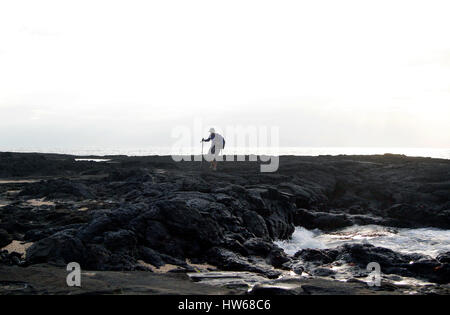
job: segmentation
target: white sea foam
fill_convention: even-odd
[[[85,158],[87,159],[75,159],[75,161],[81,161],[96,162],[107,162],[111,160],[109,159],[91,159]]]
[[[410,229],[386,227],[373,225],[365,226],[354,226],[331,233],[324,233],[318,230],[310,231],[301,227],[297,227],[290,241],[278,241],[277,244],[281,247],[289,254],[293,254],[300,249],[311,248],[316,248],[320,249],[327,248],[333,248],[348,243],[368,243],[376,246],[388,248],[401,253],[419,253],[435,257],[440,253],[450,251],[450,230],[444,230],[433,228],[428,228]]]

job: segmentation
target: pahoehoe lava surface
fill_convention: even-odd
[[[14,272],[42,265],[62,266],[75,260],[86,270],[132,272],[149,272],[165,265],[177,266],[176,273],[195,272],[195,264],[207,264],[224,271],[244,271],[257,274],[266,279],[276,279],[285,271],[298,272],[319,268],[336,261],[355,264],[363,274],[367,263],[372,258],[382,262],[387,272],[444,285],[450,281],[449,253],[443,253],[435,259],[421,255],[404,255],[373,246],[350,245],[331,250],[306,250],[289,257],[273,240],[289,239],[296,226],[333,231],[346,226],[372,224],[408,228],[425,227],[450,228],[450,160],[415,158],[396,155],[360,156],[280,157],[279,170],[273,173],[260,173],[258,162],[223,162],[216,173],[197,162],[176,162],[165,156],[139,157],[109,156],[107,162],[76,161],[73,155],[0,153],[0,246],[6,246],[13,240],[32,243],[24,255],[3,251],[0,256],[0,268],[13,268]],[[253,292],[278,293],[260,285]]]

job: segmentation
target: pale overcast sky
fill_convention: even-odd
[[[171,1],[94,1],[24,1],[0,1],[0,147],[113,146],[171,146],[171,129],[182,124],[190,126],[195,118],[201,118],[207,127],[226,128],[229,124],[279,126],[281,146],[359,146],[450,147],[450,1],[287,1],[241,0]]]

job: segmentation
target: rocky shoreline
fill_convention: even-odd
[[[37,293],[72,293],[71,288],[52,285],[51,274],[64,274],[66,264],[74,261],[103,280],[96,285],[74,293],[189,293],[206,294],[203,286],[212,287],[210,294],[404,294],[450,293],[450,253],[442,253],[435,258],[419,254],[406,255],[384,248],[351,243],[331,250],[306,249],[289,256],[273,241],[289,239],[296,226],[327,231],[335,231],[348,226],[374,224],[401,228],[435,227],[450,230],[450,160],[405,157],[397,155],[359,156],[280,157],[280,167],[276,173],[259,173],[259,162],[221,162],[217,173],[198,162],[175,162],[169,157],[160,156],[142,157],[111,156],[103,157],[82,157],[108,159],[102,162],[76,161],[74,156],[51,154],[0,153],[0,249],[14,242],[26,244],[24,253],[4,249],[0,255],[0,294]],[[368,274],[365,266],[374,260],[380,264],[384,275],[381,287],[370,288],[364,281]],[[346,281],[336,280],[334,276],[340,266],[351,266],[350,276]],[[427,285],[399,284],[398,276],[424,281]],[[48,280],[48,287],[39,283],[39,278]],[[110,282],[115,289],[101,290],[102,285],[108,287]],[[124,281],[126,272],[135,275]],[[184,283],[177,292],[178,281]],[[140,279],[147,279],[146,285]]]

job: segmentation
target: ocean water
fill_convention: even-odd
[[[419,253],[435,257],[440,253],[450,251],[450,230],[445,230],[434,228],[423,228],[413,229],[386,227],[374,225],[368,225],[366,226],[354,226],[346,228],[336,232],[329,233],[325,233],[319,230],[308,230],[302,227],[297,227],[293,235],[291,240],[275,242],[277,245],[284,249],[286,253],[293,255],[299,250],[308,248],[317,249],[334,248],[347,243],[367,243],[375,246],[388,248],[397,252],[409,254],[414,253]]]
[[[277,148],[271,147],[257,148],[253,147],[230,147],[223,149],[223,154],[230,155],[256,154],[261,155],[283,155],[306,156],[333,155],[363,155],[384,154],[388,153],[395,154],[401,154],[414,157],[425,157],[450,159],[450,148],[396,148],[392,147],[388,148],[378,147],[281,147]],[[116,155],[141,156],[158,155],[170,155],[174,154],[191,155],[201,154],[202,148],[200,144],[195,147],[187,147],[174,150],[172,147],[146,147],[136,148],[124,147],[110,148],[88,147],[6,147],[0,146],[0,151],[5,152],[26,152],[55,153],[68,154],[80,156],[86,156],[93,155],[97,156]],[[205,144],[202,152],[206,153],[210,144]]]

